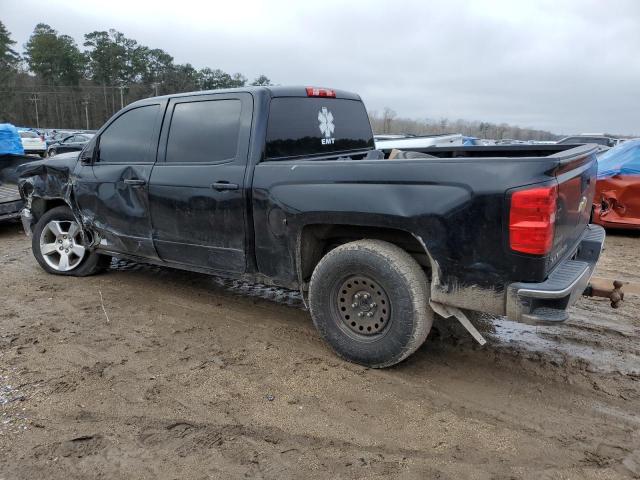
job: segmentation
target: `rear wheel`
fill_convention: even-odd
[[[323,337],[340,357],[353,362],[375,368],[382,368],[396,364],[412,354],[425,340],[433,322],[434,313],[428,305],[429,291],[429,281],[419,264],[405,251],[390,243],[376,240],[363,240],[342,245],[330,251],[316,266],[311,279],[309,295],[310,310],[314,323]]]
[[[43,269],[52,274],[78,276],[87,276],[103,270],[109,263],[109,257],[100,255],[94,252],[89,251],[85,244],[81,229],[69,208],[65,207],[57,207],[46,212],[38,221],[33,231],[32,250],[36,259]]]

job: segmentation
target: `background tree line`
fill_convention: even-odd
[[[15,44],[5,26],[0,21],[0,122],[8,122],[23,126],[38,126],[44,128],[96,129],[123,106],[139,99],[157,95],[200,90],[240,87],[248,84],[248,79],[240,73],[230,73],[207,67],[198,70],[190,64],[175,64],[172,56],[161,49],[149,48],[115,30],[90,32],[84,35],[83,50],[72,37],[60,33],[50,26],[42,23],[38,24],[24,47],[22,55],[16,51]],[[271,85],[270,79],[260,74],[250,85]]]
[[[248,79],[240,73],[230,73],[207,67],[198,70],[188,63],[176,64],[170,54],[161,49],[147,47],[113,29],[106,31],[95,31],[85,34],[82,50],[72,37],[60,33],[50,26],[42,23],[36,25],[21,55],[16,49],[16,43],[0,21],[0,122],[8,122],[23,126],[39,126],[43,128],[96,129],[123,106],[139,99],[157,95],[200,90],[240,87],[248,84]],[[559,137],[551,132],[509,125],[465,120],[421,120],[398,118],[393,110],[386,108],[382,113],[370,112],[371,122],[375,133],[405,133],[418,135],[448,133],[458,133],[479,138],[529,140],[553,140]],[[271,85],[270,79],[260,74],[250,85]]]
[[[381,113],[372,110],[369,115],[373,129],[376,133],[398,133],[418,135],[428,135],[450,133],[459,133],[463,135],[486,139],[543,140],[556,140],[562,137],[548,131],[525,128],[504,123],[498,124],[488,122],[463,120],[459,119],[454,121],[444,118],[439,120],[429,119],[419,120],[403,118],[398,118],[393,110],[387,108]]]

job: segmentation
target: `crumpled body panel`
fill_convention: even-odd
[[[599,178],[597,182],[596,191],[594,202],[593,222],[608,228],[633,229],[640,229],[640,175],[616,175],[609,178]]]
[[[70,202],[72,187],[72,182],[71,175],[77,159],[77,153],[69,155],[61,155],[50,159],[35,161],[18,167],[17,174],[19,178],[18,183],[23,198],[28,201],[33,198],[52,199],[62,199],[72,207]]]
[[[594,198],[593,222],[608,228],[633,229],[640,229],[640,140],[629,140],[601,155],[598,160],[598,173],[596,191]]]

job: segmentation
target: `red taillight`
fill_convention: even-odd
[[[549,253],[552,247],[555,227],[557,196],[557,185],[546,187],[539,187],[517,191],[512,194],[511,199],[509,224],[510,246],[512,250],[523,253],[543,255]]]
[[[335,98],[336,94],[334,90],[324,88],[312,87],[306,87],[307,96],[312,97],[328,97]]]

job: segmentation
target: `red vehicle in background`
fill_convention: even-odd
[[[606,228],[615,229],[640,229],[640,139],[627,141],[601,154],[598,159],[598,172],[596,190],[594,197],[593,216],[592,221]]]

